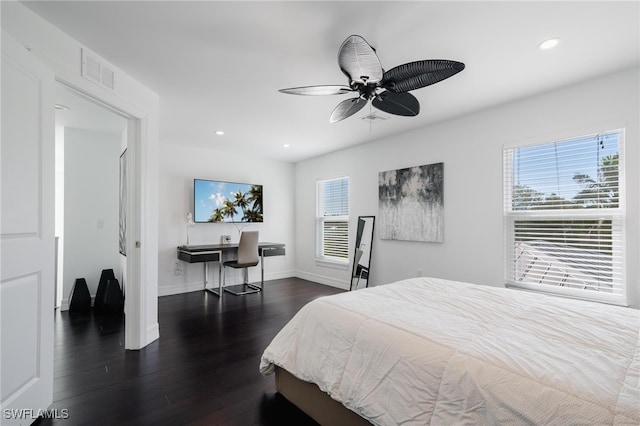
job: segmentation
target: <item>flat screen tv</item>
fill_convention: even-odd
[[[263,189],[262,185],[199,179],[194,179],[194,222],[199,223],[232,223],[263,222]]]

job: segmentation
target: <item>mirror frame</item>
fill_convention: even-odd
[[[350,283],[350,291],[356,290],[361,279],[366,279],[366,283],[365,288],[368,287],[370,276],[370,269],[372,249],[372,244],[374,235],[375,223],[375,216],[358,216],[355,246],[354,244],[353,262]],[[370,234],[364,235],[367,220],[371,220],[371,229]],[[359,255],[359,250],[361,251]]]

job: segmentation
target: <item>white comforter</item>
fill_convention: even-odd
[[[416,278],[392,284],[317,299],[304,307],[280,332],[264,352],[260,367],[262,374],[270,374],[277,364],[302,380],[315,383],[337,401],[377,425],[548,424],[640,425],[640,316],[637,310],[534,294],[513,290],[428,278]]]

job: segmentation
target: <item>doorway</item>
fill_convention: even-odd
[[[119,248],[121,213],[121,184],[120,179],[121,159],[127,148],[127,119],[58,82],[55,91],[56,113],[56,192],[55,196],[56,274],[56,291],[55,306],[64,311],[69,308],[71,292],[76,279],[85,278],[91,296],[95,296],[102,270],[111,269],[123,287],[126,282],[126,257]]]

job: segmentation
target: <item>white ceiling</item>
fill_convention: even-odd
[[[56,99],[56,106],[63,107],[60,109],[56,108],[55,114],[56,126],[89,129],[94,132],[103,133],[120,137],[127,125],[127,120],[123,117],[101,105],[75,92],[61,84],[57,84],[55,93]]]
[[[640,10],[638,1],[472,2],[447,2],[353,1],[319,2],[123,1],[27,1],[25,5],[160,95],[161,142],[234,150],[268,158],[295,161],[388,136],[637,65],[640,61]],[[375,49],[385,70],[409,61],[425,59],[449,59],[464,62],[467,69],[446,81],[411,92],[421,101],[421,115],[412,118],[391,116],[376,112],[389,120],[372,122],[360,119],[371,112],[367,106],[358,115],[333,125],[327,120],[336,104],[351,95],[316,97],[295,96],[278,93],[279,88],[321,84],[347,84],[337,64],[337,50],[346,37],[352,34],[362,35]],[[536,44],[550,37],[562,39],[554,50],[540,51]],[[215,130],[225,130],[225,136],[215,136]]]

